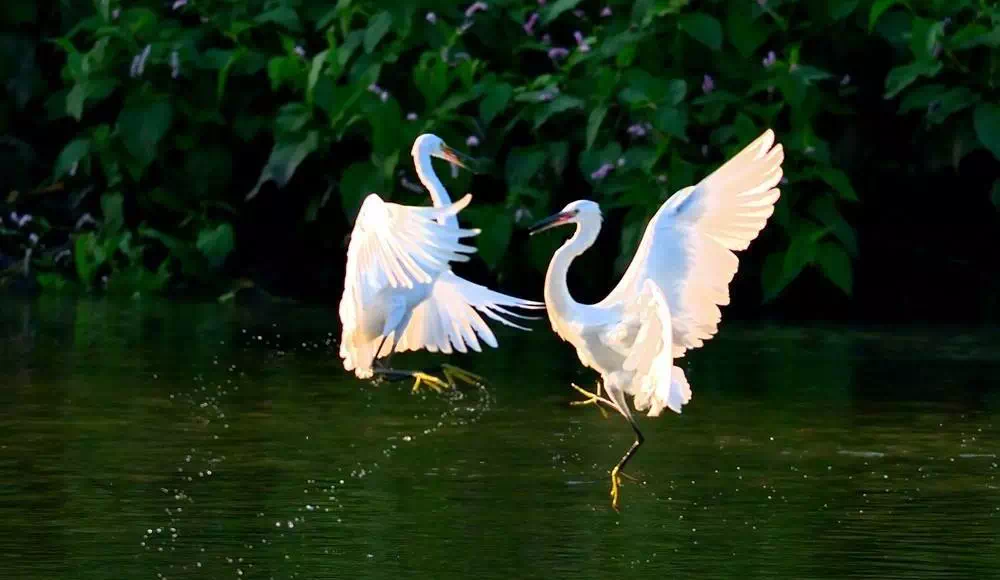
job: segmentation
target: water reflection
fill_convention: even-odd
[[[442,578],[605,578],[615,573],[631,577],[872,578],[997,577],[1000,500],[996,446],[1000,358],[994,333],[799,329],[727,326],[721,336],[686,361],[695,395],[683,415],[641,420],[649,441],[633,465],[643,484],[626,483],[621,515],[608,509],[606,470],[631,440],[627,426],[588,407],[568,407],[570,381],[591,382],[568,349],[543,331],[502,340],[503,350],[464,359],[462,365],[491,379],[489,387],[441,396],[410,396],[407,385],[370,386],[347,377],[337,362],[332,311],[299,308],[245,310],[206,305],[48,300],[0,304],[0,354],[5,388],[0,391],[0,500],[2,571],[9,578]],[[407,362],[419,367],[435,358],[417,354]]]

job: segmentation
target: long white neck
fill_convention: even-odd
[[[434,207],[444,207],[451,203],[450,197],[443,185],[436,175],[432,167],[431,154],[420,152],[414,155],[414,162],[419,180],[429,191]],[[438,220],[442,225],[458,228],[458,221],[455,215],[440,217]]]
[[[592,246],[596,239],[600,230],[600,221],[582,221],[577,223],[574,235],[556,251],[547,270],[544,288],[544,299],[551,318],[554,314],[565,320],[571,318],[576,311],[582,306],[574,300],[569,292],[567,278],[569,268],[573,260]]]

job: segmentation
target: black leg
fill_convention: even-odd
[[[616,511],[619,510],[619,490],[620,484],[619,477],[623,475],[622,471],[630,460],[636,453],[645,440],[636,423],[632,418],[628,418],[630,424],[636,436],[636,440],[634,442],[611,472],[612,485],[610,494],[612,498],[612,506]]]

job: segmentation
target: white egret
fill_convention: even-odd
[[[423,384],[438,390],[455,385],[454,377],[473,383],[480,378],[451,365],[441,365],[447,382],[425,372],[396,370],[377,366],[376,361],[395,352],[424,349],[441,353],[481,351],[480,341],[497,348],[497,340],[482,316],[527,331],[507,317],[532,318],[509,311],[509,307],[531,309],[545,308],[542,303],[511,297],[458,277],[450,270],[449,262],[468,261],[475,248],[462,244],[459,240],[479,234],[479,229],[459,229],[456,215],[472,200],[469,194],[453,204],[430,164],[433,156],[464,166],[458,154],[435,135],[425,134],[417,138],[412,151],[420,180],[430,192],[434,207],[415,207],[386,202],[373,192],[364,200],[352,232],[348,249],[344,290],[339,309],[343,329],[340,350],[344,368],[360,378],[370,378],[376,373],[390,377],[408,376],[414,378],[414,392]]]
[[[532,226],[532,234],[563,224],[576,224],[575,233],[553,256],[547,271],[543,296],[554,332],[575,347],[581,363],[600,373],[606,397],[600,395],[601,383],[594,394],[572,385],[588,397],[579,403],[605,404],[626,417],[637,438],[611,472],[611,504],[618,510],[621,472],[644,441],[625,398],[631,394],[634,408],[657,417],[665,407],[679,414],[692,395],[683,370],[672,363],[716,334],[721,317],[719,306],[729,304],[729,285],[737,270],[739,261],[733,252],[746,249],[764,227],[780,195],[777,187],[782,177],[783,147],[774,143],[774,133],[769,130],[695,186],[680,189],[661,206],[648,225],[636,253],[620,282],[603,301],[592,305],[575,303],[566,284],[570,263],[596,241],[603,219],[597,203],[581,199],[568,204],[562,211]]]

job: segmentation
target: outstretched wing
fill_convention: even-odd
[[[449,270],[441,273],[434,283],[430,294],[414,311],[405,329],[394,348],[398,352],[423,349],[450,354],[453,350],[464,354],[470,350],[481,352],[480,340],[493,348],[497,347],[497,340],[483,317],[523,330],[530,330],[511,321],[508,317],[533,318],[512,312],[507,308],[538,309],[544,308],[544,304],[506,295],[460,278]]]
[[[406,206],[385,202],[377,194],[370,194],[363,203],[353,230],[348,249],[344,291],[339,308],[343,331],[340,353],[349,369],[358,364],[369,364],[372,353],[351,353],[362,346],[355,331],[364,324],[366,307],[371,307],[377,294],[387,287],[411,289],[416,285],[432,283],[442,272],[448,270],[450,262],[468,261],[470,254],[476,252],[474,247],[461,244],[459,239],[479,234],[479,230],[444,226],[437,222],[438,218],[455,215],[470,203],[471,194],[456,202],[440,208]]]
[[[774,133],[769,130],[695,186],[679,190],[664,203],[648,225],[636,254],[621,281],[601,304],[605,306],[629,302],[640,296],[645,280],[651,280],[661,289],[671,312],[673,357],[681,357],[687,350],[699,347],[716,333],[722,315],[719,306],[729,304],[729,285],[738,268],[738,259],[733,252],[746,249],[766,224],[780,195],[777,186],[782,176],[783,149],[780,144],[774,145]]]

